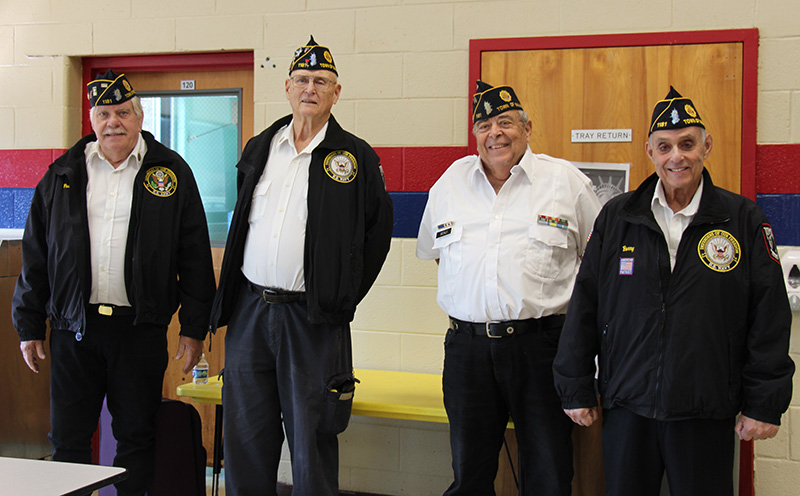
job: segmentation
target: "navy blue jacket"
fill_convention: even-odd
[[[554,365],[556,386],[566,410],[597,405],[595,386],[595,355],[599,355],[599,376],[597,384],[603,408],[624,407],[641,416],[661,420],[697,418],[729,418],[740,412],[759,421],[778,424],[791,399],[794,365],[788,354],[791,314],[769,222],[753,201],[714,186],[706,170],[700,208],[680,240],[675,266],[671,272],[667,243],[650,209],[657,176],[652,174],[637,190],[610,200],[599,214],[578,275]]]
[[[202,339],[206,336],[208,318],[215,285],[207,224],[200,195],[190,168],[180,156],[157,141],[150,133],[142,131],[148,152],[135,179],[125,257],[125,282],[128,298],[136,313],[135,324],[167,325],[180,304],[181,335]],[[91,290],[90,246],[86,199],[87,172],[84,152],[86,144],[96,140],[95,134],[86,136],[51,165],[36,188],[27,220],[22,245],[23,267],[15,289],[12,306],[13,322],[21,341],[45,339],[46,330],[45,320],[49,317],[51,328],[76,332],[85,332],[86,312]],[[176,176],[177,189],[170,196],[160,197],[148,192],[144,185],[147,171],[156,166],[169,168]]]

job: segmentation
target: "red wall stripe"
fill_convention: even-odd
[[[757,145],[756,150],[756,191],[761,194],[800,194],[800,144],[780,144],[778,145]]]
[[[467,154],[467,146],[453,146],[451,147],[375,147],[376,151],[381,159],[389,191],[427,191],[452,162]],[[756,191],[760,194],[800,194],[800,144],[770,144],[756,146]],[[51,162],[67,150],[63,149],[34,149],[12,150],[0,150],[0,188],[34,188]]]
[[[22,150],[0,150],[0,187],[11,188],[34,188],[49,165],[59,156],[64,153],[65,149],[26,149]]]

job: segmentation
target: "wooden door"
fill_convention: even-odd
[[[709,132],[714,138],[715,145],[706,165],[716,185],[738,193],[741,185],[742,85],[742,46],[738,43],[617,47],[486,52],[481,57],[481,78],[492,85],[511,84],[534,123],[530,144],[533,151],[573,161],[631,163],[630,182],[632,190],[655,170],[644,150],[654,103],[664,98],[671,84],[683,95],[692,99]],[[632,129],[632,143],[571,143],[572,129]]]

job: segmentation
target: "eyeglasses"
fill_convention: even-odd
[[[315,89],[319,91],[327,90],[337,83],[326,78],[297,75],[290,77],[290,81],[295,88],[306,88],[311,81]]]

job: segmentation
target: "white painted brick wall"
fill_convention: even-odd
[[[0,107],[0,148],[5,149],[12,149],[16,148],[15,141],[15,109],[10,107]]]
[[[92,22],[70,23],[62,23],[54,22],[45,24],[30,24],[17,26],[15,30],[15,59],[17,63],[33,63],[27,58],[40,56],[59,55],[87,54],[93,52],[92,39]]]
[[[247,16],[218,16],[178,19],[176,23],[176,50],[181,51],[226,50],[233,50],[261,48],[263,43],[263,24],[261,16],[245,15]]]
[[[172,19],[126,19],[124,20],[106,20],[95,22],[93,29],[93,41],[94,53],[124,53],[130,49],[131,40],[136,40],[136,53],[168,53],[176,50],[176,21]]]

